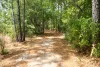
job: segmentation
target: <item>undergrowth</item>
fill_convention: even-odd
[[[65,38],[68,42],[72,44],[72,47],[76,48],[78,51],[79,52],[87,53],[88,52],[89,53],[94,49],[93,55],[97,57],[99,57],[100,55],[99,51],[100,53],[100,45],[99,44],[94,48],[96,49],[92,48],[92,44],[95,40],[95,36],[98,30],[97,25],[96,23],[92,22],[92,19],[90,18],[86,19],[84,18],[76,19],[72,18],[74,19],[67,19],[69,20],[65,21],[66,23],[67,28],[66,26]]]

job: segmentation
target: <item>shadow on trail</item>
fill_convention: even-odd
[[[51,32],[53,33],[46,32],[48,33],[45,33],[41,35],[38,36],[47,36],[45,37],[52,36],[59,36],[63,33],[57,33]]]
[[[71,47],[67,45],[67,42],[63,39],[57,38],[52,39],[55,40],[55,44],[54,42],[53,47],[52,53],[53,52],[56,54],[58,54],[62,56],[62,60],[66,60],[69,59],[70,53],[73,54],[77,53],[76,52],[76,51],[71,49]]]
[[[57,66],[62,67],[58,65],[60,64],[59,63],[63,61],[64,60],[70,59],[69,58],[70,52],[73,53],[75,53],[75,51],[71,50],[69,46],[68,48],[66,41],[64,40],[64,36],[62,34],[56,33],[45,33],[44,35],[40,35],[36,37],[26,39],[26,41],[20,44],[23,45],[24,45],[24,46],[17,50],[18,49],[14,49],[10,52],[12,53],[6,56],[4,56],[4,60],[6,59],[13,60],[14,63],[8,64],[10,65],[6,65],[3,67],[17,67],[15,66],[24,67],[34,67],[32,66],[36,67],[34,66],[41,67],[49,67],[47,66],[51,67],[49,66],[54,67],[59,67]],[[16,46],[19,47],[21,46]]]

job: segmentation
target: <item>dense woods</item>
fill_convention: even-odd
[[[2,37],[6,35],[11,37],[12,41],[21,42],[25,42],[25,41],[27,37],[31,37],[37,35],[44,35],[46,30],[52,30],[56,32],[57,33],[61,33],[65,34],[65,38],[64,38],[68,44],[69,44],[80,53],[87,54],[93,57],[100,57],[100,0],[0,0],[0,52],[2,54],[8,53],[8,51],[4,49],[5,45],[5,42]]]

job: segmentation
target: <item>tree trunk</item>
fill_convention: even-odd
[[[93,21],[99,23],[100,23],[99,20],[100,22],[100,1],[98,0],[92,0],[92,11]]]
[[[18,25],[19,29],[18,34],[19,32],[19,38],[18,38],[20,43],[21,41],[22,43],[22,32],[21,23],[20,10],[20,4],[19,0],[17,0],[17,4],[18,12]]]
[[[14,25],[14,29],[16,37],[16,41],[18,41],[18,34],[16,24],[14,11],[13,0],[12,0],[12,4],[11,2],[12,8],[12,20]]]
[[[42,8],[42,25],[41,30],[41,34],[44,34],[44,10]],[[41,0],[41,5],[43,8],[43,0]]]
[[[98,43],[100,40],[100,0],[92,0],[92,11],[93,21],[98,24],[99,31],[98,32],[96,35],[96,38],[95,43]]]
[[[43,9],[43,13],[42,22],[42,34],[44,34],[44,11]]]
[[[60,30],[60,5],[58,3],[58,22],[57,29],[58,27],[57,32],[61,31]]]
[[[21,40],[25,41],[25,0],[24,0],[24,4],[23,13],[23,39]]]

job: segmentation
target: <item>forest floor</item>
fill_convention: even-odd
[[[6,46],[9,51],[9,54],[7,55],[1,55],[0,58],[0,67],[100,67],[100,59],[98,58],[91,58],[88,56],[80,55],[76,50],[72,49],[70,45],[67,44],[66,40],[64,40],[64,34],[54,33],[55,32],[50,33],[52,32],[48,32],[43,35],[38,36],[34,36],[30,38],[26,38],[26,41],[22,43],[15,42],[7,43]]]

